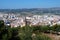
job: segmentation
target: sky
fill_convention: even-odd
[[[60,7],[60,0],[0,0],[0,9],[14,9],[27,8],[45,8],[56,7]]]

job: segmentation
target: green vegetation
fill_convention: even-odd
[[[42,33],[53,33],[57,32],[55,33],[60,32],[60,25],[57,25],[57,24],[53,26],[50,27],[49,25],[45,26],[31,26],[31,27],[27,25],[28,26],[20,27],[21,26],[14,28],[9,27],[11,26],[5,26],[3,21],[0,21],[0,40],[50,40],[52,39]]]

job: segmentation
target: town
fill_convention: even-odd
[[[60,40],[60,0],[0,0],[0,40]]]
[[[3,20],[5,25],[7,26],[11,26],[11,28],[14,27],[18,27],[19,26],[24,27],[26,25],[33,26],[44,25],[48,25],[52,26],[58,24],[59,26],[60,22],[60,16],[58,15],[44,14],[46,15],[34,15],[26,16],[22,16],[19,14],[4,14],[0,13],[0,20]]]

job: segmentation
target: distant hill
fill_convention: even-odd
[[[52,8],[37,8],[25,9],[0,9],[0,12],[7,13],[19,13],[23,15],[27,15],[28,13],[28,15],[33,14],[53,14],[60,15],[60,7],[54,7]]]

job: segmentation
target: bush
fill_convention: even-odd
[[[26,26],[21,28],[21,27],[14,28],[10,28],[10,26],[5,26],[3,21],[0,21],[0,40],[49,40],[49,38],[44,36],[40,36],[39,34],[34,37],[32,37],[32,35],[34,32],[35,30],[37,33],[40,32],[47,31],[48,29],[49,28],[44,26],[44,27],[39,26],[35,27]]]
[[[35,27],[31,27],[33,28],[33,32],[37,32],[35,31],[40,32],[48,32],[46,31],[50,30],[49,26],[37,26]]]
[[[19,29],[19,36],[21,40],[32,40],[31,35],[32,37],[32,31],[33,31],[31,27],[29,26],[24,26],[26,27],[22,27],[20,31]]]
[[[45,35],[37,35],[33,37],[33,40],[50,40],[52,39]]]
[[[56,30],[56,32],[60,32],[60,25],[57,25]]]

